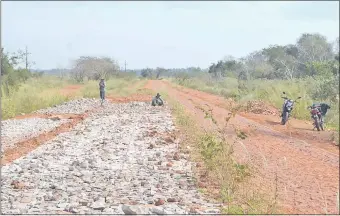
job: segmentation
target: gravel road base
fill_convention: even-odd
[[[72,131],[58,135],[56,138],[42,145],[27,155],[2,168],[2,210],[4,214],[13,214],[38,213],[52,214],[64,212],[94,214],[172,214],[201,213],[219,213],[218,205],[203,199],[194,184],[193,174],[191,170],[192,164],[186,159],[187,155],[177,154],[177,143],[162,141],[161,134],[175,130],[169,109],[165,107],[151,107],[149,103],[134,102],[127,104],[109,104],[103,109],[91,114],[82,124],[78,124]],[[156,131],[156,136],[145,136],[151,131]],[[193,207],[194,205],[203,207],[197,212]]]
[[[100,106],[100,100],[98,99],[81,98],[81,99],[74,100],[49,108],[36,111],[35,113],[44,114],[58,114],[62,113],[69,114],[82,114],[87,111],[97,107],[99,108]]]

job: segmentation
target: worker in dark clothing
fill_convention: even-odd
[[[101,103],[102,105],[105,99],[105,84],[104,79],[101,79],[99,83],[100,96],[101,100]]]
[[[328,104],[324,103],[313,103],[311,107],[313,108],[317,108],[321,114],[321,116],[319,116],[320,119],[322,123],[324,122],[324,118],[328,110],[329,109],[331,108]]]
[[[162,106],[164,103],[162,99],[159,97],[161,96],[158,92],[157,94],[152,100],[152,101],[151,105],[154,106]]]

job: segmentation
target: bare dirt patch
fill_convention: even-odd
[[[60,90],[60,93],[65,96],[73,96],[77,94],[80,90],[82,87],[82,85],[69,85]]]

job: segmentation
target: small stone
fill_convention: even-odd
[[[205,213],[212,214],[219,214],[220,212],[220,210],[216,209],[209,209],[205,211]]]
[[[137,205],[138,203],[139,202],[132,200],[134,201],[129,201],[129,203],[127,204],[132,205]]]
[[[176,198],[169,198],[168,197],[167,202],[176,202],[177,201]]]
[[[86,162],[82,162],[80,165],[81,168],[86,169],[88,168],[88,163]]]
[[[142,208],[138,206],[131,206],[123,205],[122,208],[122,212],[123,210],[124,214],[128,215],[147,214],[148,210],[148,208]]]
[[[123,204],[128,204],[129,203],[129,199],[124,198],[122,199],[121,199],[120,203]]]
[[[154,148],[154,144],[150,144],[148,148],[146,149],[153,149]]]
[[[58,116],[54,116],[54,117],[49,118],[50,120],[57,121],[61,120],[62,119]]]
[[[173,143],[174,141],[171,137],[167,137],[163,140],[168,143]]]
[[[168,162],[167,165],[167,167],[172,167],[174,165],[170,162]]]
[[[82,201],[79,201],[79,204],[83,206],[87,206],[88,205],[88,201],[84,200],[80,200]]]
[[[75,207],[70,207],[67,211],[71,213],[75,213],[75,214],[79,212],[79,210]]]
[[[159,199],[155,201],[155,205],[158,206],[166,204],[164,203],[166,202],[162,199]]]
[[[151,207],[151,211],[150,209],[151,213],[153,213],[158,215],[162,215],[166,214],[166,213],[163,208],[159,207],[153,207],[152,209]]]
[[[175,173],[178,174],[184,174],[186,173],[182,170],[175,170]]]
[[[179,161],[180,160],[180,156],[179,156],[178,152],[176,152],[173,157],[174,160]]]
[[[198,212],[195,207],[191,207],[189,211],[189,213],[193,214],[198,213]]]
[[[84,175],[80,172],[76,172],[75,171],[74,176],[78,177],[82,177]]]
[[[156,155],[158,157],[162,156],[161,155],[161,152],[157,152]]]
[[[63,210],[67,208],[68,205],[69,207],[69,204],[67,203],[59,203],[56,205],[58,208],[62,208]]]
[[[31,203],[32,199],[29,197],[24,197],[19,201],[22,203]]]
[[[202,188],[206,188],[207,185],[203,182],[198,182],[198,187]]]
[[[105,214],[115,214],[115,213],[114,209],[110,208],[105,208],[102,212]]]
[[[152,200],[148,200],[147,203],[150,204],[154,204],[154,201]]]
[[[105,209],[105,202],[101,201],[103,200],[99,200],[95,202],[93,203],[92,203],[91,207],[95,210],[101,210],[101,211]]]
[[[187,185],[185,180],[180,180],[179,183],[180,186],[186,186]]]
[[[12,180],[11,187],[12,185],[14,189],[21,189],[25,188],[25,184],[16,180],[14,180],[13,182]]]
[[[44,201],[56,201],[56,198],[54,197],[52,192],[48,192],[48,193],[44,195]]]

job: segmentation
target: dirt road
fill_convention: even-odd
[[[200,195],[192,179],[191,162],[187,160],[187,155],[177,155],[178,142],[168,137],[174,129],[169,110],[165,108],[150,108],[151,95],[144,95],[142,91],[129,97],[117,97],[107,98],[114,104],[108,103],[105,109],[100,108],[100,100],[84,99],[72,101],[31,114],[2,122],[2,140],[6,140],[2,162],[6,164],[2,169],[2,213],[101,213],[126,214],[139,213],[166,214],[170,213],[177,214],[198,212],[203,213],[218,213],[218,205]],[[230,126],[225,130],[231,140],[236,136],[234,127],[246,133],[247,138],[235,146],[235,158],[241,163],[251,163],[258,171],[254,177],[251,186],[257,187],[266,192],[270,192],[277,186],[280,206],[284,213],[333,214],[339,213],[336,205],[339,188],[339,149],[333,145],[330,138],[331,132],[317,132],[307,131],[310,125],[293,119],[290,126],[285,128],[274,123],[280,120],[275,117],[249,113],[241,113],[230,121]],[[196,119],[200,126],[209,129],[214,129],[215,125],[205,118],[200,108],[208,106],[213,109],[213,114],[219,125],[224,124],[224,118],[229,115],[228,109],[232,102],[223,98],[198,91],[175,87],[164,81],[149,81],[145,88],[158,92],[166,92],[171,98],[180,102]],[[148,101],[137,103],[131,101]]]
[[[339,212],[337,205],[337,193],[339,193],[339,148],[333,145],[330,138],[330,132],[318,132],[308,131],[309,126],[305,123],[304,128],[294,127],[294,125],[302,125],[293,121],[293,127],[282,129],[283,126],[273,125],[280,119],[270,116],[247,114],[237,115],[230,122],[230,126],[227,132],[230,137],[235,137],[234,127],[246,133],[248,137],[240,144],[235,146],[235,154],[237,159],[241,162],[248,162],[255,166],[259,172],[257,175],[262,177],[257,179],[265,179],[262,186],[256,182],[256,176],[253,183],[264,190],[277,187],[279,200],[279,205],[284,213],[325,214],[338,214]],[[184,88],[176,88],[166,81],[154,80],[148,83],[147,87],[155,91],[165,91],[171,98],[180,102],[188,111],[192,113],[201,126],[208,129],[214,126],[205,118],[203,113],[199,108],[208,106],[213,109],[213,115],[220,125],[224,124],[224,120],[229,114],[228,108],[231,102],[223,98],[198,91]]]

